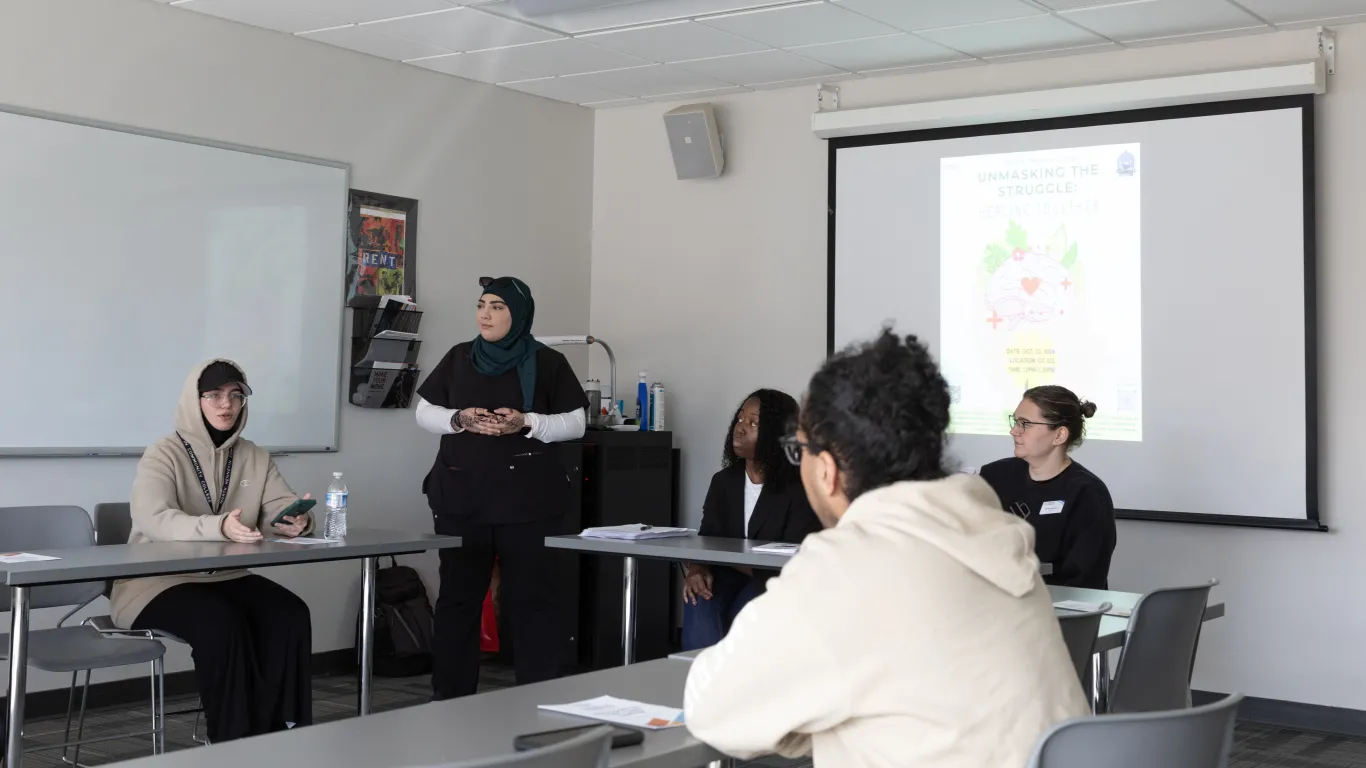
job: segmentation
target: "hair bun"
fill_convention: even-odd
[[[1093,417],[1097,411],[1097,407],[1093,402],[1087,401],[1083,401],[1081,404],[1081,412],[1084,418],[1088,419]]]

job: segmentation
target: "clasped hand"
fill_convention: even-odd
[[[458,423],[464,430],[482,435],[499,436],[517,433],[526,426],[524,414],[513,409],[503,407],[492,412],[482,408],[469,408],[460,411],[457,417]]]

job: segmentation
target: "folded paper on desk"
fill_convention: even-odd
[[[790,556],[796,554],[799,550],[800,546],[796,544],[780,542],[774,542],[753,547],[751,551],[757,553],[785,555]]]
[[[35,554],[18,552],[12,553],[0,553],[0,562],[5,564],[56,560],[60,558]]]
[[[685,528],[661,527],[639,524],[624,525],[587,528],[580,534],[581,537],[592,538],[626,540],[642,540],[647,539],[688,536],[695,532],[691,529]]]
[[[593,699],[558,705],[540,705],[539,709],[633,727],[655,730],[684,726],[684,716],[682,711],[676,708],[654,705],[608,696],[602,696]]]
[[[1062,610],[1076,612],[1093,612],[1099,610],[1103,604],[1072,600],[1065,600],[1054,603],[1054,608]],[[1130,609],[1113,607],[1106,611],[1106,615],[1128,618],[1131,614]]]

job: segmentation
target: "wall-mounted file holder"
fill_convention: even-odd
[[[416,365],[421,344],[417,334],[423,312],[403,307],[408,306],[398,302],[389,302],[382,308],[352,308],[353,318],[350,373],[347,400],[353,405],[366,408],[408,408],[421,373]]]

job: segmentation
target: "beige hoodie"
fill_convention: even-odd
[[[163,541],[226,541],[221,525],[229,512],[241,508],[241,522],[249,527],[268,526],[273,517],[298,498],[283,479],[268,452],[240,436],[246,425],[249,406],[244,406],[232,435],[219,448],[214,446],[202,416],[198,383],[202,370],[216,360],[209,360],[195,367],[186,379],[175,416],[176,431],[147,448],[139,463],[131,495],[132,528],[129,544]],[[234,570],[115,581],[110,598],[112,620],[127,629],[150,601],[165,590],[179,584],[229,580],[249,574],[244,570]],[[202,487],[181,437],[193,448],[216,506],[222,489],[228,453],[234,451],[231,484],[220,514],[214,514],[204,496]],[[229,360],[223,360],[242,371],[241,367]]]
[[[1065,648],[1047,589],[1039,576],[1032,529],[1027,522],[1002,512],[996,495],[979,476],[957,475],[939,481],[898,483],[860,496],[835,527],[807,537],[799,554],[737,618],[725,640],[697,657],[688,677],[684,702],[687,726],[695,736],[728,754],[745,758],[776,752],[792,757],[813,752],[816,768],[1023,768],[1037,739],[1054,722],[1087,714],[1089,709]]]

